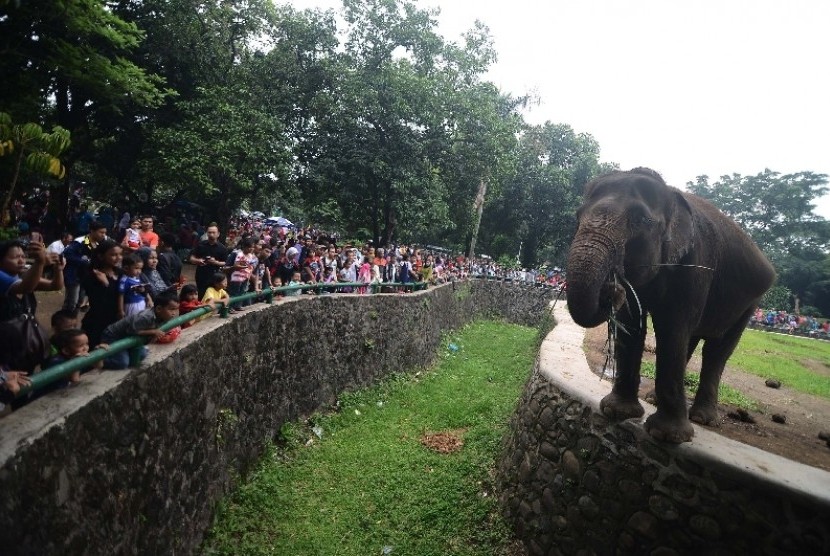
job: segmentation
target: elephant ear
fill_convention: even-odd
[[[670,214],[667,227],[663,237],[663,258],[665,263],[672,264],[677,263],[693,249],[696,237],[691,207],[682,192],[670,187],[671,203]]]

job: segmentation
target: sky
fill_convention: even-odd
[[[458,41],[477,19],[488,26],[499,58],[484,78],[515,96],[531,93],[540,101],[523,115],[530,124],[549,122],[569,124],[577,133],[589,133],[599,142],[602,162],[617,162],[623,170],[646,165],[661,173],[668,183],[681,188],[705,173],[713,181],[726,174],[756,175],[768,168],[783,174],[802,171],[830,174],[830,76],[827,72],[830,49],[826,31],[830,22],[830,0],[700,0],[693,2],[670,2],[662,0],[418,0],[420,8],[439,8],[438,29],[446,40]],[[295,8],[340,8],[340,0],[291,0]],[[816,213],[830,219],[830,195],[818,200]]]

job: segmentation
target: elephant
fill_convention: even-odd
[[[643,417],[644,410],[638,399],[641,361],[644,347],[647,314],[651,316],[656,342],[656,411],[644,423],[645,430],[656,440],[677,444],[690,441],[695,433],[690,421],[713,426],[718,420],[717,405],[718,388],[727,359],[731,356],[755,308],[776,278],[775,270],[760,249],[737,224],[704,199],[667,185],[658,172],[643,167],[627,171],[614,171],[591,180],[585,187],[583,203],[577,212],[577,229],[569,250],[566,270],[568,310],[576,324],[590,329],[612,318],[621,326],[614,342],[616,370],[612,391],[601,400],[600,410],[613,421]],[[700,341],[704,341],[699,386],[688,412],[683,378],[688,362]]]

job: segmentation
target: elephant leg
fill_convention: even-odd
[[[683,381],[687,359],[692,341],[689,334],[676,327],[676,323],[666,322],[662,327],[659,322],[655,322],[655,330],[657,338],[657,364],[655,386],[657,402],[657,411],[646,420],[644,427],[651,436],[659,440],[672,443],[680,443],[690,441],[694,434],[694,430],[687,416],[685,388]]]
[[[704,343],[702,364],[698,389],[689,412],[689,418],[693,421],[705,425],[715,425],[718,420],[717,404],[719,384],[726,362],[734,351],[742,335],[749,317],[754,310],[750,309],[731,327],[723,337],[706,339]]]
[[[640,379],[640,368],[646,332],[646,323],[645,316],[638,318],[627,314],[627,311],[622,311],[618,314],[621,323],[627,332],[620,331],[615,341],[616,371],[615,381],[611,392],[600,401],[600,408],[604,415],[613,420],[622,420],[641,417],[645,412],[638,398]]]
[[[687,351],[686,363],[688,363],[693,355],[696,348],[701,340],[701,337],[694,337],[690,340]]]
[[[690,341],[688,347],[686,361],[687,365],[699,343],[701,339],[700,337],[693,337]],[[657,405],[656,391],[652,389],[644,395],[644,399],[653,405]]]

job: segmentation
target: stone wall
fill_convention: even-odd
[[[552,290],[476,279],[412,294],[307,296],[284,299],[271,306],[260,304],[226,320],[214,317],[184,331],[176,343],[152,348],[150,356],[138,370],[89,372],[78,386],[38,399],[0,422],[0,551],[4,554],[187,554],[196,550],[211,522],[215,505],[258,460],[266,444],[275,438],[283,424],[329,406],[341,391],[365,386],[386,375],[432,362],[443,334],[479,316],[497,314],[520,324],[540,324],[552,295]]]
[[[656,442],[643,431],[641,420],[612,424],[599,411],[599,400],[610,391],[610,384],[589,371],[582,348],[583,332],[571,320],[564,306],[555,308],[556,327],[542,345],[536,367],[516,411],[498,473],[503,511],[531,555],[566,554],[830,554],[830,474],[727,439],[696,425],[694,442],[676,446]],[[649,405],[644,418],[655,410]]]

